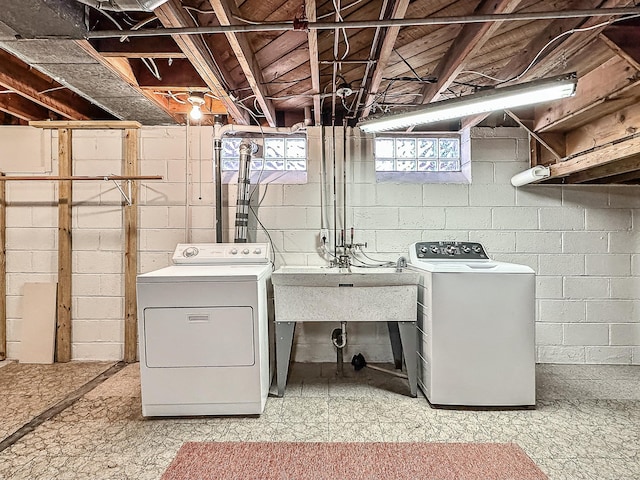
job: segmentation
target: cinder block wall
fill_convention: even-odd
[[[480,240],[495,259],[530,265],[537,273],[537,353],[539,362],[640,364],[640,186],[532,186],[515,189],[508,183],[512,175],[528,167],[528,140],[524,130],[509,128],[475,128],[471,133],[472,184],[408,184],[376,183],[372,155],[372,141],[353,130],[348,131],[347,204],[347,226],[356,228],[356,241],[369,243],[366,251],[374,258],[393,259],[406,254],[409,243],[420,240]],[[176,242],[207,242],[215,240],[210,128],[192,129],[187,143],[185,127],[153,127],[140,131],[141,174],[163,174],[165,181],[143,183],[140,190],[140,270],[144,272],[168,265]],[[73,359],[122,359],[123,317],[123,247],[121,196],[113,184],[105,182],[78,182],[74,183]],[[20,340],[22,288],[25,282],[55,281],[57,257],[57,186],[53,183],[10,183],[7,188],[8,356],[16,359]],[[272,184],[260,187],[255,196],[263,201],[255,208],[276,249],[276,265],[322,264],[317,235],[323,214],[320,205],[322,185],[320,129],[309,129],[309,164],[307,185]],[[122,153],[121,133],[116,131],[75,131],[74,136],[74,174],[97,175],[120,173]],[[336,355],[328,337],[335,324],[306,324],[297,329],[295,359],[299,361],[333,361]],[[385,361],[391,358],[385,325],[349,325],[350,345],[345,358],[361,351],[369,361]],[[234,208],[225,209],[225,240],[233,239]],[[225,186],[225,201],[234,206],[236,186]],[[333,225],[331,196],[324,195],[328,221]],[[327,148],[327,180],[331,182],[331,148]],[[55,133],[52,138],[53,172],[57,172]],[[342,172],[338,168],[338,198],[341,202]],[[267,235],[259,229],[255,234],[257,241],[266,241]],[[338,162],[341,166],[341,142],[338,138]],[[325,138],[325,145],[331,147],[331,138]]]

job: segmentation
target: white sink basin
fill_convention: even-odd
[[[350,267],[350,271],[335,267],[303,266],[285,266],[273,272],[271,277],[274,287],[276,322],[335,321],[359,322],[364,321],[415,321],[417,310],[417,285],[420,274],[406,269],[397,273],[395,267],[382,268]]]
[[[352,266],[348,269],[333,267],[311,266],[284,266],[272,273],[272,281],[274,285],[318,286],[339,287],[382,286],[416,285],[419,279],[419,273],[404,269],[398,273],[395,267],[362,267]]]

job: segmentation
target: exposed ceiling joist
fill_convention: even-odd
[[[309,50],[310,66],[310,71],[312,83],[314,113],[314,124],[318,126],[322,124],[322,119],[320,92],[320,70],[319,63],[318,40],[318,35],[316,30],[309,30],[307,34]],[[313,22],[317,21],[317,9],[316,0],[305,0],[305,14],[308,21]]]
[[[640,156],[633,156],[626,159],[604,165],[598,166],[570,175],[566,177],[564,183],[572,184],[589,182],[595,180],[617,177],[619,182],[623,174],[625,181],[640,177]],[[631,172],[636,174],[630,175]]]
[[[464,26],[433,72],[433,76],[437,79],[435,83],[424,85],[421,92],[423,104],[438,100],[442,93],[449,87],[459,74],[468,58],[476,54],[500,25],[498,22],[490,23],[468,24]],[[482,0],[476,9],[473,15],[504,14],[513,12],[522,0]]]
[[[634,135],[610,144],[602,146],[580,155],[577,155],[565,161],[550,165],[550,177],[546,180],[552,180],[556,178],[564,177],[593,168],[613,163],[634,156],[640,155],[640,137]]]
[[[0,110],[16,117],[22,120],[28,121],[38,119],[48,118],[49,110],[21,96],[14,93],[2,93],[0,96]]]
[[[92,42],[95,48],[102,56],[109,57],[144,58],[170,58],[172,59],[185,58],[185,54],[180,49],[173,39],[168,37],[143,37],[141,38],[128,38],[126,42],[119,39],[99,39]]]
[[[275,127],[276,123],[275,109],[264,86],[265,82],[260,67],[255,59],[255,55],[247,39],[241,34],[230,32],[225,34],[229,42],[258,103],[259,103],[265,117],[270,126]],[[209,0],[212,7],[221,25],[227,26],[236,23],[232,16],[238,13],[234,11],[235,3],[231,4],[225,0]]]
[[[376,66],[373,73],[368,95],[366,96],[362,117],[367,117],[371,110],[383,79],[384,71],[388,63],[394,48],[400,29],[399,27],[389,27],[386,31],[378,56]],[[397,0],[392,11],[391,18],[404,18],[409,4],[409,0]]]
[[[158,98],[149,92],[140,88],[136,78],[131,69],[127,59],[121,58],[107,58],[100,55],[94,48],[88,40],[78,40],[74,42],[100,64],[104,67],[108,69],[116,75],[139,93],[154,103],[156,107],[162,108],[162,105],[158,102]],[[162,115],[165,116],[165,111]]]
[[[66,118],[77,120],[87,120],[97,113],[93,106],[77,95],[62,87],[58,83],[45,79],[43,75],[36,73],[28,65],[6,52],[0,49],[0,86],[11,90],[39,105],[53,111]]]
[[[232,100],[215,72],[217,67],[204,41],[200,36],[188,35],[174,35],[173,38],[215,96],[221,100],[228,112],[238,124],[249,124],[247,113]],[[184,11],[179,0],[170,0],[154,11],[164,26],[169,28],[194,27],[193,22]]]
[[[636,87],[640,87],[640,73],[625,60],[619,57],[613,57],[604,64],[579,79],[575,96],[563,100],[547,106],[536,108],[536,119],[534,125],[534,131],[541,132],[555,130],[563,126],[573,127],[587,122],[592,118],[596,118],[619,109],[636,102],[636,98],[640,93]]]
[[[586,20],[579,18],[560,18],[553,21],[535,37],[530,40],[527,45],[514,55],[506,65],[491,75],[499,79],[515,79],[521,75],[524,80],[543,76],[551,71],[550,65],[558,65],[561,58],[568,58],[586,46],[605,26],[599,28],[561,37],[542,50],[551,40],[564,32],[568,32],[575,28],[591,28],[607,21],[600,17]],[[619,6],[629,4],[628,0],[574,0],[569,7],[587,6],[605,8],[615,8]],[[489,114],[481,114],[464,119],[462,123],[463,128],[473,127],[486,118]],[[535,59],[535,65],[531,66]],[[585,2],[590,2],[586,6]]]

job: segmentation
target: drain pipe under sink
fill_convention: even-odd
[[[333,330],[331,337],[333,345],[337,348],[337,372],[339,375],[343,375],[343,350],[347,343],[347,338],[346,321],[341,321],[341,327]]]

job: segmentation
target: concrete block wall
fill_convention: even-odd
[[[525,131],[512,128],[476,128],[471,131],[471,184],[376,183],[372,153],[372,140],[351,129],[347,133],[347,228],[354,226],[357,242],[368,242],[367,253],[374,258],[393,260],[407,253],[408,244],[420,240],[465,240],[482,242],[493,258],[530,265],[537,273],[537,353],[539,362],[640,364],[640,186],[529,186],[516,189],[508,183],[512,175],[528,167],[528,139]],[[215,238],[211,128],[190,129],[188,142],[184,126],[143,128],[140,141],[141,173],[164,175],[164,182],[143,182],[140,191],[139,265],[141,273],[166,266],[177,242],[213,242]],[[74,320],[73,357],[77,359],[118,359],[122,357],[123,321],[122,250],[122,218],[120,195],[110,183],[75,183],[74,188]],[[301,185],[275,184],[259,186],[254,197],[255,208],[274,245],[276,265],[325,264],[318,235],[323,217],[330,228],[334,224],[331,192],[333,148],[328,129],[325,133],[325,163],[323,167],[320,128],[309,128],[308,184]],[[55,281],[57,258],[56,184],[27,182],[8,184],[7,237],[9,356],[16,359],[19,346],[23,282]],[[120,132],[78,131],[74,133],[75,174],[120,173],[122,149]],[[298,329],[294,357],[297,361],[334,361],[336,353],[329,341],[334,324],[303,325]],[[385,325],[350,325],[350,343],[345,358],[361,351],[369,361],[388,361],[391,357]],[[236,185],[225,186],[225,242],[233,238],[234,209]],[[342,196],[342,134],[336,140],[338,201]],[[266,233],[256,226],[254,240],[268,241]],[[342,213],[339,209],[338,226],[342,226]],[[53,158],[53,173],[58,169]]]

